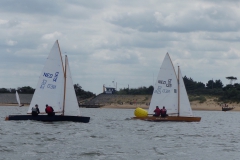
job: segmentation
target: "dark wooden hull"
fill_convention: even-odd
[[[160,122],[165,121],[181,122],[200,122],[201,118],[202,117],[189,117],[175,116],[159,117],[147,116],[149,117],[134,117],[131,119],[138,119],[148,121]]]
[[[233,107],[222,107],[222,111],[228,111],[234,109]]]
[[[7,120],[12,120],[17,121],[28,120],[45,121],[45,122],[62,121],[68,121],[77,122],[88,123],[90,121],[90,117],[74,116],[65,116],[57,115],[53,116],[43,115],[34,116],[30,115],[9,115],[9,116],[4,119]]]

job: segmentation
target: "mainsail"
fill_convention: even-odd
[[[41,73],[31,102],[27,113],[31,113],[31,108],[37,104],[38,104],[41,113],[45,112],[45,105],[47,104],[53,107],[55,112],[62,112],[63,108],[63,104],[64,86],[64,72],[62,58],[59,46],[58,41],[56,41],[51,50],[43,69]]]
[[[164,106],[166,107],[168,115],[169,114],[177,114],[178,112],[178,90],[178,83],[176,73],[173,65],[168,53],[167,53],[160,68],[160,70],[158,74],[157,80],[155,84],[154,89],[151,100],[150,105],[148,112],[149,114],[153,114],[154,109],[158,106],[161,108]]]

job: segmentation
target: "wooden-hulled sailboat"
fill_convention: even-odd
[[[169,54],[167,53],[165,57],[159,72],[158,76],[157,81],[155,84],[153,93],[148,112],[147,111],[140,108],[137,108],[134,113],[136,117],[133,117],[133,119],[138,119],[150,121],[169,121],[190,122],[199,122],[201,119],[201,117],[194,117],[192,111],[188,97],[183,80],[181,72],[179,66],[178,69],[178,78],[177,76],[174,67],[170,58]],[[153,112],[157,105],[159,108],[166,107],[168,116],[166,117],[156,117],[152,116]]]
[[[48,121],[68,121],[88,123],[90,121],[90,117],[86,117],[80,116],[80,112],[78,104],[76,95],[73,84],[67,56],[65,56],[65,67],[64,67],[61,53],[58,41],[56,41],[51,50],[44,67],[39,78],[38,83],[29,107],[27,113],[27,114],[31,114],[33,107],[38,104],[40,112],[39,116],[25,115],[10,115],[5,118],[5,120],[27,120]],[[55,116],[41,115],[45,113],[45,108],[46,104],[53,107],[54,111],[56,114]]]

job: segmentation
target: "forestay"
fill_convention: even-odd
[[[63,63],[59,46],[58,41],[56,41],[51,50],[43,69],[41,73],[31,102],[27,113],[31,113],[31,108],[37,104],[38,104],[41,113],[46,111],[45,110],[45,105],[47,104],[53,107],[55,112],[62,112],[63,108],[64,86],[64,76]]]
[[[178,113],[178,83],[176,73],[173,65],[168,53],[167,53],[160,68],[160,70],[158,74],[157,80],[154,86],[154,90],[152,96],[149,109],[148,112],[149,114],[153,114],[154,109],[158,106],[161,108],[164,106],[166,107],[168,115],[169,114]]]
[[[71,74],[67,56],[65,56],[65,64],[66,80],[66,87],[65,102],[64,115],[66,115],[79,116],[80,114],[79,106],[78,103],[76,95],[74,88]]]

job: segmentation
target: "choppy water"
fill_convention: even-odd
[[[240,112],[198,111],[194,112],[196,116],[201,116],[202,120],[198,123],[176,122],[148,122],[137,120],[129,120],[133,115],[133,109],[81,109],[84,116],[91,116],[90,123],[58,122],[51,123],[32,121],[4,121],[5,116],[11,114],[23,114],[27,111],[27,107],[0,107],[0,159],[19,160],[54,159],[63,160],[67,159],[100,160],[119,160],[123,159],[130,160],[144,160],[149,159],[153,160],[162,159],[184,160],[189,159],[240,159]]]

